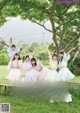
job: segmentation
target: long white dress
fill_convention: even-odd
[[[45,79],[46,80],[51,82],[52,80],[52,82],[57,80],[57,78],[58,74],[56,70],[57,70],[58,64],[57,60],[54,60],[50,59],[50,69],[48,71],[47,75]]]
[[[27,69],[26,76],[25,78],[26,82],[30,82],[33,83],[37,81],[40,74],[40,70],[43,68],[41,66],[38,62],[36,66],[32,66],[31,64],[27,64],[26,69]]]
[[[76,76],[74,75],[70,72],[70,71],[67,66],[67,63],[70,58],[70,55],[68,55],[64,54],[62,61],[59,61],[60,71],[59,71],[57,80],[60,81],[67,81],[72,79]]]
[[[8,65],[8,68],[10,71],[7,77],[8,80],[13,81],[20,81],[21,79],[21,71],[22,65],[22,61],[20,60],[16,61],[18,60],[13,60],[15,61],[10,61]]]
[[[29,61],[25,62],[22,64],[22,82],[24,82],[26,77],[27,72],[30,70],[31,66],[31,62]]]

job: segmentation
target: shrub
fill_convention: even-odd
[[[70,59],[69,64],[68,66],[72,73],[73,73],[78,76],[80,75],[80,56],[76,56],[78,57],[72,62]],[[73,55],[72,53],[71,60],[73,56]]]
[[[8,55],[3,51],[0,51],[0,65],[7,65],[9,61]]]

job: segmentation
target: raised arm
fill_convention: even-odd
[[[73,62],[75,59],[79,54],[79,51],[78,50],[72,60]]]
[[[34,49],[31,56],[33,57],[36,51]]]
[[[30,61],[34,56],[35,52],[35,49],[30,56],[29,54]]]
[[[7,52],[10,52],[11,46],[11,44],[9,44],[9,46],[7,50]]]
[[[51,51],[48,51],[48,55],[51,60],[52,56],[50,52]]]
[[[73,51],[77,48],[72,48],[69,52],[68,50],[67,56]]]

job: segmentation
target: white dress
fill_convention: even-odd
[[[24,62],[22,66],[23,72],[23,74],[22,81],[26,81],[26,77],[29,70],[32,68],[31,63],[29,60],[28,62]]]
[[[26,72],[30,70],[32,66],[30,61],[26,62],[24,62],[22,68],[24,70],[26,70]]]
[[[40,74],[38,80],[43,81],[46,79],[47,75],[47,74],[49,70],[47,67],[42,66],[42,68],[40,72]]]
[[[58,64],[58,62],[56,61],[52,61],[54,60],[50,59],[50,68],[52,68],[48,70],[47,76],[45,80],[50,81],[51,82],[52,80],[52,82],[57,80],[57,78],[58,74],[56,70],[57,70]]]
[[[70,71],[67,66],[67,63],[70,58],[70,55],[66,56],[68,55],[64,54],[62,61],[59,61],[60,71],[59,71],[57,80],[60,81],[67,81],[72,79],[76,76],[74,75],[70,72]]]
[[[33,67],[32,65],[28,65],[27,68],[28,69],[26,75],[25,79],[27,83],[28,82],[29,82],[33,83],[37,81],[40,74],[41,67],[37,62],[37,65]]]
[[[10,71],[7,77],[8,80],[13,81],[20,81],[21,79],[21,75],[22,61],[20,60],[16,61],[15,59],[14,61],[10,61],[8,65],[8,68]]]

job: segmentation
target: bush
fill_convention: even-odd
[[[69,64],[68,66],[72,73],[73,73],[78,76],[80,76],[80,57],[79,56],[72,62],[70,59]],[[71,60],[73,56],[72,54],[71,58]]]
[[[9,61],[9,59],[7,53],[3,52],[5,51],[0,51],[0,65],[7,65]]]

